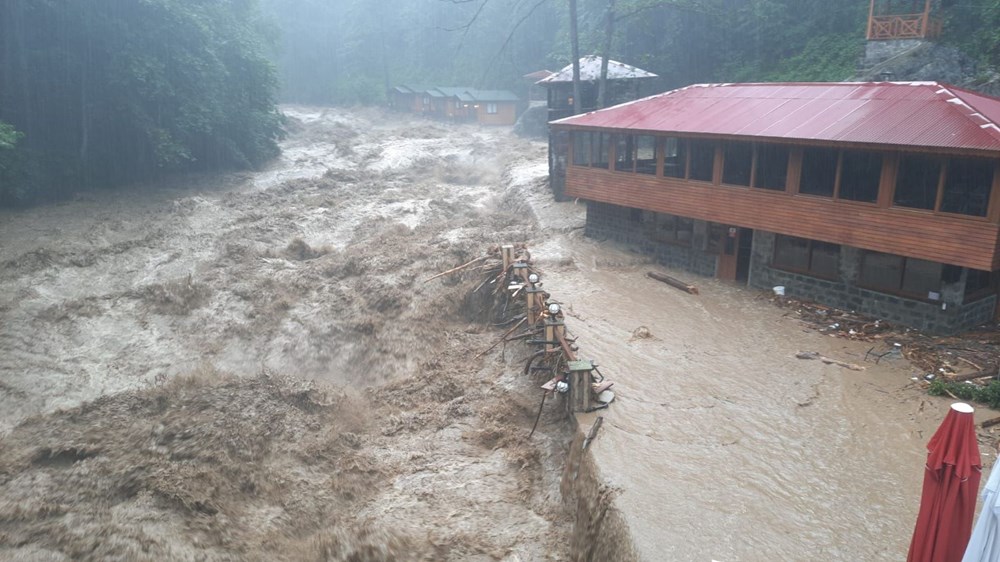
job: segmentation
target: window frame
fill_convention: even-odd
[[[820,241],[796,236],[776,234],[769,265],[773,269],[804,275],[825,280],[836,281],[840,278],[839,274],[840,268],[842,249],[842,245],[838,244]],[[779,264],[775,261],[778,250],[779,238],[794,239],[803,240],[807,242],[807,266],[805,269]],[[832,274],[826,274],[822,272],[818,272],[813,268],[815,244],[831,244],[837,246],[836,272]]]
[[[990,220],[993,206],[994,192],[1000,176],[1000,160],[988,158],[981,158],[973,156],[932,154],[926,157],[937,159],[940,169],[934,207],[930,209],[917,207],[910,207],[896,204],[896,194],[898,187],[900,168],[903,158],[921,153],[900,152],[897,160],[892,197],[890,201],[890,207],[901,210],[968,219],[979,220]],[[957,160],[978,161],[988,167],[992,167],[992,176],[986,185],[986,199],[982,214],[973,214],[944,210],[946,198],[946,191],[953,163]]]
[[[937,304],[943,302],[941,295],[941,289],[945,283],[943,277],[944,270],[947,264],[922,259],[883,252],[864,250],[862,254],[860,267],[858,273],[857,286],[863,289],[927,303]],[[939,295],[937,299],[932,299],[926,294],[918,294],[903,290],[906,283],[907,264],[911,259],[936,264],[942,268],[938,286],[935,291]],[[868,257],[873,254],[880,254],[902,259],[897,289],[889,289],[864,282],[863,277]]]

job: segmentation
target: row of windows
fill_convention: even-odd
[[[893,193],[893,206],[986,217],[992,187],[995,164],[993,160],[979,158],[943,157],[907,153],[899,156]],[[713,182],[717,141],[596,132],[574,132],[573,137],[573,164],[650,175],[657,175],[657,154],[662,153],[663,176],[698,181]],[[814,147],[802,148],[799,193],[835,199],[873,203],[877,202],[886,153],[868,151]],[[786,145],[728,141],[722,143],[721,184],[784,191],[788,185],[791,148]],[[612,167],[609,159],[613,145],[615,160]]]
[[[857,285],[882,292],[893,293],[915,298],[935,301],[941,298],[941,290],[944,285],[959,281],[962,273],[962,267],[884,253],[865,250],[863,256]],[[838,275],[840,245],[789,236],[777,235],[775,241],[772,266],[778,268],[828,279],[836,279]],[[966,278],[965,294],[967,299],[977,297],[992,286],[992,277],[990,272],[969,269]]]

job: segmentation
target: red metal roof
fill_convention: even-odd
[[[668,132],[797,140],[826,141],[922,147],[1000,151],[1000,100],[937,82],[878,82],[874,83],[770,83],[694,85],[609,108],[553,121],[556,126],[611,128],[652,132]]]

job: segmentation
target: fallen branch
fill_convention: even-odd
[[[667,275],[654,272],[647,272],[647,276],[651,278],[662,282],[691,294],[699,294],[697,287],[691,284],[689,284]]]
[[[506,341],[507,336],[511,334],[519,327],[527,321],[527,317],[523,318],[506,332],[501,338],[487,349],[481,352],[474,357],[474,359],[478,359],[502,343]]]
[[[586,449],[596,436],[597,433],[603,423],[603,416],[598,416],[588,433],[583,443],[582,448],[583,450],[587,450]]]
[[[425,283],[440,277],[460,271],[474,264],[482,261],[488,258],[490,256],[482,256],[471,261],[459,266],[443,272],[441,272],[425,280]]]
[[[825,364],[831,364],[851,370],[856,371],[861,371],[865,370],[865,367],[852,363],[849,363],[830,358],[822,355],[817,352],[800,352],[796,354],[796,358],[808,360],[819,360]]]

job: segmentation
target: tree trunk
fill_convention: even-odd
[[[582,106],[580,96],[580,63],[577,15],[577,0],[569,0],[570,16],[570,34],[573,70],[573,104],[574,114],[578,114],[582,112]]]
[[[616,0],[608,0],[608,4],[606,18],[605,39],[603,48],[601,64],[601,70],[599,82],[597,108],[604,108],[607,103],[607,78],[610,53],[612,46],[614,32],[615,14],[615,4]]]

